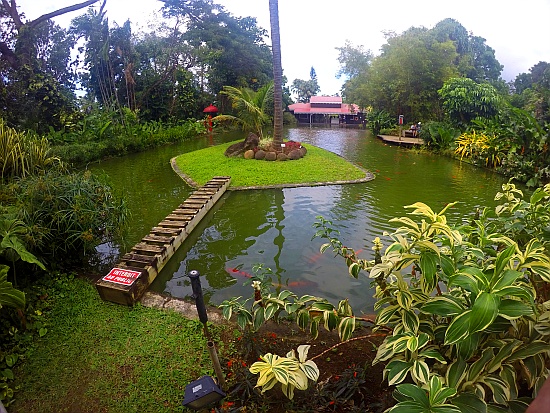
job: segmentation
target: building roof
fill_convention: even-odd
[[[339,98],[341,105],[332,107],[311,107],[311,103],[297,103],[289,105],[288,107],[290,111],[294,112],[294,114],[325,114],[346,115],[353,114],[359,112],[359,107],[354,104],[345,104],[341,103],[341,98]]]
[[[323,103],[324,104],[337,104],[341,105],[342,103],[342,98],[338,96],[311,96],[310,99],[310,103],[313,104]]]

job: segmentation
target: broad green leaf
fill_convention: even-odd
[[[510,296],[510,297],[521,298],[530,302],[534,302],[534,297],[532,291],[525,287],[521,286],[507,286],[509,287],[504,287],[498,290],[493,292],[494,295],[501,297]]]
[[[237,315],[237,323],[239,327],[243,330],[247,327],[247,325],[252,323],[252,315],[247,311],[245,310],[241,310]]]
[[[383,325],[388,324],[390,320],[392,317],[400,307],[396,305],[394,305],[386,307],[379,312],[376,318],[376,324],[379,325]]]
[[[443,388],[438,392],[434,395],[430,394],[431,404],[434,406],[440,405],[444,403],[447,399],[452,397],[456,395],[457,392],[455,388],[451,388],[445,387],[447,388]]]
[[[351,338],[352,335],[355,329],[355,325],[356,320],[355,317],[345,317],[343,318],[342,318],[339,324],[338,329],[339,336],[341,341],[345,341]]]
[[[469,332],[471,314],[471,310],[467,310],[460,315],[454,318],[450,325],[448,327],[445,334],[445,344],[448,345],[456,343],[461,340],[468,336]]]
[[[455,272],[455,267],[453,261],[448,257],[444,255],[440,255],[440,265],[443,272],[447,277],[451,277]]]
[[[413,401],[405,401],[399,403],[390,409],[387,413],[426,413],[427,411],[424,406],[417,402]]]
[[[315,302],[311,304],[310,310],[313,311],[332,311],[335,309],[333,305],[329,303],[321,302]]]
[[[302,363],[300,367],[304,372],[309,379],[315,382],[318,378],[320,373],[318,368],[316,364],[312,360],[308,360],[303,363]]]
[[[426,252],[421,255],[420,262],[420,266],[422,273],[422,278],[424,281],[422,288],[424,293],[428,294],[434,289],[437,282],[437,275],[436,277],[437,269],[438,255],[434,253]]]
[[[443,356],[435,349],[428,349],[419,353],[419,357],[429,358],[437,360],[438,362],[443,364],[447,364],[447,362]]]
[[[479,331],[483,330],[494,321],[498,314],[499,303],[499,299],[496,295],[483,291],[477,297],[471,311],[469,331],[470,334]]]
[[[533,308],[519,300],[507,299],[502,299],[500,302],[498,311],[500,316],[510,320],[516,319],[523,316],[533,315]]]
[[[468,371],[468,382],[474,382],[478,381],[478,377],[485,367],[494,356],[493,348],[486,348],[483,352],[480,358],[473,363],[470,367]]]
[[[509,269],[497,276],[492,280],[492,284],[491,291],[495,292],[505,287],[511,286],[517,279],[523,276],[521,272]]]
[[[418,316],[414,311],[410,310],[403,310],[402,315],[402,321],[404,326],[406,330],[412,332],[413,334],[417,334],[419,325],[419,320]]]
[[[12,283],[7,281],[7,278],[9,267],[4,265],[0,265],[0,309],[4,306],[19,308],[24,308],[25,304],[25,295],[23,292],[13,288]]]
[[[502,273],[514,255],[516,251],[516,245],[511,245],[503,250],[498,254],[496,259],[494,271],[491,284],[494,284],[494,281],[500,279]]]
[[[337,311],[340,316],[353,316],[353,311],[348,299],[344,299],[339,302]]]
[[[265,310],[265,321],[266,321],[272,318],[279,308],[278,304],[270,303],[266,305]]]
[[[452,399],[451,403],[459,408],[462,413],[487,413],[487,405],[484,400],[480,399],[479,397],[472,393],[462,393],[456,397]]]
[[[264,324],[265,320],[265,312],[263,307],[259,307],[254,311],[253,328],[254,331],[258,331],[260,327]]]
[[[431,408],[430,413],[462,413],[460,409],[455,406],[449,404],[445,404],[445,405],[436,406]]]
[[[500,404],[505,404],[510,398],[510,390],[504,381],[499,378],[491,376],[487,376],[489,377],[485,377],[483,381],[488,385],[492,392],[494,402]]]
[[[331,331],[338,327],[338,317],[334,312],[334,310],[330,311],[324,311],[323,315],[324,323],[324,327],[329,331]]]
[[[459,388],[459,387],[463,380],[466,376],[467,372],[467,365],[465,361],[460,358],[449,365],[446,374],[446,386],[454,388]]]
[[[474,354],[478,348],[480,339],[480,334],[481,333],[477,332],[466,337],[455,344],[457,346],[458,352],[460,357],[466,360],[471,358]]]
[[[450,316],[460,314],[464,311],[464,307],[460,305],[460,301],[454,297],[446,295],[442,296],[438,296],[431,298],[428,302],[424,303],[420,309],[423,313],[435,314],[443,316]]]
[[[427,384],[429,380],[430,373],[428,365],[422,360],[414,360],[413,365],[411,372],[413,377],[418,383],[423,384]]]
[[[299,311],[297,317],[297,323],[300,328],[304,330],[306,329],[308,325],[310,320],[309,311],[306,309]]]
[[[523,346],[522,346],[515,351],[513,353],[507,360],[508,363],[511,363],[515,361],[524,359],[546,351],[550,351],[550,344],[547,343],[541,340],[535,340]]]
[[[449,282],[449,286],[457,286],[476,295],[479,293],[478,280],[474,277],[468,274],[460,274],[460,273],[453,276]]]
[[[387,365],[385,370],[388,372],[388,382],[389,386],[401,383],[406,377],[412,366],[411,364],[400,360],[393,360]]]
[[[401,384],[397,386],[396,390],[400,393],[425,407],[426,409],[430,409],[430,405],[426,390],[416,385],[407,383],[408,384]]]
[[[489,277],[481,269],[474,267],[467,267],[460,270],[459,275],[466,275],[474,278],[475,279],[480,290],[485,289],[489,286]]]
[[[490,360],[486,367],[486,368],[489,373],[492,373],[501,368],[501,364],[511,353],[512,355],[513,350],[521,345],[521,341],[515,339],[508,342],[504,342],[498,349],[498,353]]]

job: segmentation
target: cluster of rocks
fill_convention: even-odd
[[[307,152],[306,148],[295,142],[287,142],[281,149],[281,151],[276,151],[271,148],[259,148],[259,139],[256,134],[250,133],[244,141],[232,145],[226,149],[225,156],[231,157],[240,156],[244,156],[245,159],[251,159],[273,161],[297,160],[305,156]]]

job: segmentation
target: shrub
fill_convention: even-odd
[[[18,210],[18,218],[25,223],[27,229],[24,240],[30,251],[50,261],[55,260],[58,264],[65,260],[71,261],[94,249],[97,245],[122,235],[128,219],[128,211],[123,199],[115,195],[105,181],[87,171],[68,175],[52,172],[37,176],[30,176],[3,187],[3,198]]]
[[[550,185],[535,192],[528,203],[520,199],[521,193],[509,182],[495,198],[506,201],[493,212],[486,208],[468,225],[449,226],[445,214],[451,203],[437,214],[424,204],[418,203],[408,206],[412,216],[392,219],[401,226],[391,235],[391,243],[382,255],[377,255],[374,261],[358,259],[353,250],[343,247],[327,221],[321,219],[319,236],[329,240],[321,249],[331,248],[339,255],[345,258],[351,275],[357,278],[361,270],[367,271],[376,286],[376,327],[391,331],[379,348],[374,362],[386,363],[384,375],[390,385],[398,385],[396,397],[399,402],[392,412],[417,411],[444,408],[450,411],[462,411],[467,406],[479,411],[525,408],[527,402],[520,395],[535,395],[549,374],[550,312],[546,286],[550,279],[550,259],[547,253]],[[379,240],[375,245],[375,252],[382,251]],[[541,227],[547,231],[535,233]]]

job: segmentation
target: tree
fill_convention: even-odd
[[[278,8],[278,0],[269,0],[270,22],[271,30],[273,61],[274,93],[274,121],[273,144],[276,150],[280,150],[283,139],[282,135],[283,127],[282,98],[282,74],[281,55]]]
[[[480,84],[468,78],[453,78],[448,80],[438,92],[442,99],[444,108],[451,121],[456,124],[463,127],[467,125],[473,120],[479,118],[490,118],[498,114],[502,101],[494,87],[486,83]]]
[[[337,73],[336,77],[346,76],[350,79],[353,79],[368,70],[373,58],[373,53],[369,50],[365,51],[363,45],[355,46],[347,39],[343,47],[336,47],[339,53],[338,60],[340,67]]]
[[[320,89],[317,79],[316,73],[313,67],[311,67],[310,72],[310,80],[295,79],[291,85],[291,89],[293,93],[297,94],[298,98],[298,102],[305,103],[309,102],[311,96],[316,96]]]
[[[24,14],[17,9],[16,0],[0,0],[0,24],[2,28],[2,34],[0,38],[0,110],[11,124],[43,131],[50,126],[61,127],[63,112],[70,112],[74,96],[72,92],[72,72],[68,66],[70,59],[70,51],[74,43],[70,35],[51,22],[52,18],[90,6],[100,0],[90,0],[59,9],[30,21],[24,21]]]
[[[272,97],[274,93],[273,84],[271,83],[261,88],[256,92],[248,88],[237,88],[230,86],[225,86],[221,93],[228,96],[232,103],[232,108],[236,115],[220,115],[215,118],[220,121],[228,120],[240,124],[244,131],[251,131],[261,138],[263,135],[263,126],[269,122],[270,118],[267,113],[268,107],[268,103],[273,102]]]

